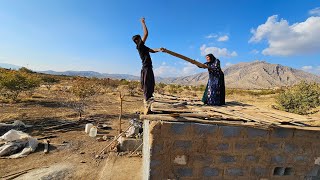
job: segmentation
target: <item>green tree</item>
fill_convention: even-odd
[[[282,92],[280,92],[276,99],[277,104],[276,108],[289,112],[300,114],[306,114],[313,113],[309,111],[316,107],[320,106],[320,85],[316,83],[308,83],[304,81],[300,83],[287,89]]]
[[[28,91],[32,90],[40,85],[40,77],[39,79],[36,75],[25,73],[27,72],[15,71],[8,71],[6,72],[2,72],[0,75],[0,83],[1,95],[8,99],[15,101],[16,101],[20,93],[24,91]]]

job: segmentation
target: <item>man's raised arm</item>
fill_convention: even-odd
[[[143,34],[142,41],[145,43],[147,39],[148,35],[148,31],[147,27],[145,23],[145,18],[141,18],[141,22],[143,29]]]

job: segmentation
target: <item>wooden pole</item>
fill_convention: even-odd
[[[167,49],[165,49],[162,51],[171,55],[179,58],[189,62],[193,64],[198,66],[199,67],[204,68],[208,68],[208,66],[197,61],[187,57],[178,53],[171,51]]]
[[[121,127],[122,112],[123,110],[123,99],[125,95],[121,93],[121,90],[120,93],[120,108],[119,123],[119,133],[121,133],[122,132]]]

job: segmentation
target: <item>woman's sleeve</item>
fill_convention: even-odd
[[[215,68],[220,69],[221,68],[220,65],[220,60],[218,59],[217,58],[214,64]]]
[[[208,67],[209,71],[214,72],[215,72],[219,71],[220,67],[220,63],[219,60],[217,60],[213,63],[209,63],[208,65],[209,69]]]

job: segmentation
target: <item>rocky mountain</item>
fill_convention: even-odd
[[[101,73],[93,71],[66,71],[62,72],[52,71],[41,71],[41,73],[57,75],[77,76],[88,77],[106,78],[124,79],[131,80],[139,80],[140,78],[140,77],[132,75],[124,74],[115,74]]]
[[[0,63],[0,67],[8,69],[16,69],[17,70],[18,69],[22,67],[20,66],[19,66],[11,64],[4,63]]]
[[[225,81],[228,88],[256,89],[273,88],[285,86],[289,86],[297,83],[303,80],[310,82],[316,82],[320,83],[320,77],[316,75],[300,70],[294,69],[290,67],[279,65],[281,64],[271,64],[264,61],[256,61],[250,62],[236,64],[228,67],[223,70],[225,75]],[[162,82],[166,83],[185,84],[183,85],[190,84],[198,85],[207,83],[208,73],[204,71],[204,73],[197,74],[190,76],[175,78],[168,78],[163,80]]]
[[[225,75],[226,87],[231,88],[253,89],[257,89],[274,88],[285,86],[290,86],[299,82],[303,80],[310,82],[316,82],[320,83],[320,76],[313,74],[300,70],[278,64],[271,64],[264,61],[256,61],[252,62],[246,62],[233,65],[228,67],[223,70]],[[107,78],[123,79],[132,80],[138,80],[141,78],[138,76],[131,75],[125,74],[116,74],[100,73],[93,71],[66,71],[62,72],[50,71],[41,71],[41,73],[52,74],[57,75],[80,76],[88,77]],[[160,82],[174,84],[193,85],[197,85],[206,84],[208,79],[208,73],[206,70],[202,70],[205,72],[189,76],[172,78],[166,78],[156,77],[156,82]],[[15,69],[21,68],[17,66],[0,63],[0,67]]]

